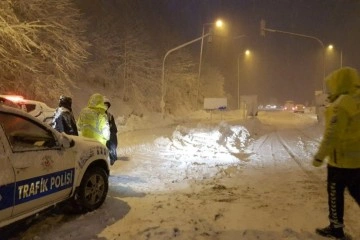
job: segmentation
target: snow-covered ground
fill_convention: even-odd
[[[240,111],[211,113],[200,112],[185,119],[165,121],[154,116],[147,119],[128,119],[127,126],[119,127],[119,141],[118,154],[120,158],[111,169],[109,194],[105,203],[99,210],[83,215],[71,215],[55,212],[32,223],[29,228],[13,235],[12,239],[59,240],[75,239],[142,240],[167,240],[172,239],[195,240],[235,240],[239,239],[250,240],[260,239],[273,240],[307,240],[324,239],[314,234],[314,228],[328,225],[327,215],[326,174],[326,167],[314,168],[311,164],[312,156],[316,150],[323,131],[322,125],[316,123],[316,117],[311,114],[297,114],[286,112],[260,112],[256,118],[244,119]],[[360,239],[360,209],[347,193],[345,212],[346,231],[352,235],[354,239]]]

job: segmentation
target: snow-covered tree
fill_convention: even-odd
[[[0,1],[0,77],[0,89],[4,92],[15,92],[14,89],[28,97],[43,99],[57,98],[61,94],[70,94],[69,87],[73,82],[76,72],[86,60],[88,56],[86,49],[89,45],[83,36],[85,25],[78,10],[71,0],[8,0],[6,1]]]
[[[85,11],[92,27],[88,29],[88,35],[92,45],[89,51],[93,54],[89,59],[85,79],[106,89],[114,89],[112,96],[123,100],[122,104],[132,105],[138,115],[144,109],[151,111],[160,111],[160,103],[163,92],[162,73],[162,64],[165,54],[170,50],[190,40],[169,23],[164,17],[164,13],[169,14],[166,5],[166,1],[146,2],[139,0],[124,1],[118,0],[93,0],[90,5],[87,0],[78,0],[79,5]],[[198,51],[194,57],[191,53],[196,44],[172,52],[167,58],[165,66],[165,80],[166,89],[165,98],[167,111],[175,113],[182,109],[199,109],[197,99],[199,95],[198,90],[202,91],[198,79]],[[148,11],[149,7],[153,11]],[[222,80],[224,78],[216,78]]]
[[[200,93],[201,99],[206,98],[216,98],[223,97],[225,96],[224,85],[224,77],[217,68],[204,64],[202,74],[200,81]]]
[[[193,58],[186,49],[179,49],[178,51],[174,52],[169,55],[165,65],[165,96],[166,110],[171,113],[176,113],[182,110],[196,109],[196,101],[198,86],[197,76],[198,74],[197,69],[198,71],[197,64],[193,62]]]
[[[143,89],[139,100],[146,104],[154,100],[160,101],[160,84],[161,70],[160,57],[157,56],[157,49],[152,49],[149,44],[149,39],[146,33],[145,28],[142,22],[137,22],[137,19],[132,19],[132,21],[125,25],[123,40],[123,63],[120,67],[123,73],[123,97],[124,101],[130,100],[137,90]]]
[[[105,88],[114,88],[119,92],[118,78],[122,78],[119,68],[124,62],[123,55],[123,44],[121,31],[119,31],[119,22],[113,16],[109,15],[96,20],[91,23],[92,27],[89,31],[89,39],[91,42],[92,46],[89,50],[91,54],[89,61],[86,67],[87,70],[84,79],[89,82],[99,85]]]
[[[89,63],[87,74],[89,81],[98,84],[107,89],[111,88],[115,90],[112,96],[120,98],[125,102],[131,102],[138,105],[145,105],[150,110],[159,110],[159,104],[161,95],[160,90],[161,67],[157,49],[151,46],[151,41],[144,20],[139,12],[139,2],[135,1],[112,1],[102,5],[102,10],[108,14],[102,14],[98,12],[97,16],[92,15],[91,21],[95,24],[89,33],[89,37],[93,45],[91,49],[92,56]]]

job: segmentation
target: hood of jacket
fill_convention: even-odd
[[[353,68],[348,67],[344,67],[335,71],[326,78],[326,81],[327,89],[329,93],[329,98],[330,102],[332,102],[336,100],[340,95],[344,94],[348,94],[352,95],[353,94],[359,89],[360,85],[360,79],[357,70]]]
[[[104,96],[100,94],[96,93],[90,96],[92,97],[89,98],[88,105],[89,108],[99,108],[104,110],[108,109],[107,108],[104,103]]]

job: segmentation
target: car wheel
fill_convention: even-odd
[[[84,175],[80,185],[75,196],[75,201],[78,208],[81,212],[85,212],[92,211],[98,208],[102,205],[106,198],[108,190],[108,177],[106,173],[103,169],[95,167],[97,168],[92,168],[87,170]]]

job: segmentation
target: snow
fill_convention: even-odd
[[[326,173],[325,166],[318,168],[312,167],[311,160],[321,138],[323,127],[317,123],[314,114],[296,114],[288,112],[259,112],[258,116],[253,118],[243,118],[240,111],[215,112],[211,113],[200,111],[183,119],[169,119],[156,116],[128,119],[127,124],[132,131],[122,128],[118,135],[119,139],[118,154],[120,158],[111,169],[109,193],[105,203],[100,209],[83,215],[71,215],[60,212],[47,215],[30,224],[29,228],[17,235],[22,239],[85,239],[149,240],[172,239],[196,240],[207,239],[231,240],[238,239],[252,240],[259,239],[309,240],[324,239],[314,234],[314,228],[328,225],[327,214]],[[346,231],[356,239],[360,239],[360,211],[354,200],[346,193],[345,219]],[[149,119],[157,120],[150,123]]]

